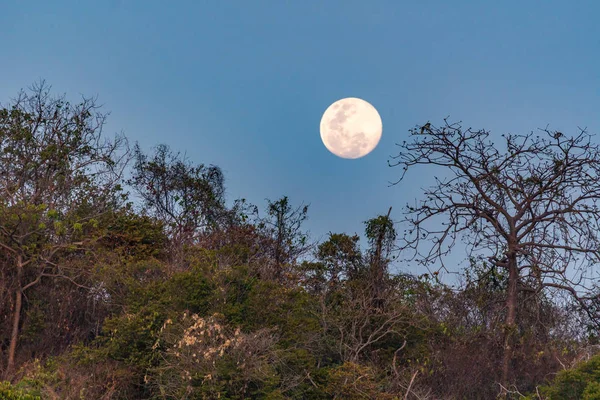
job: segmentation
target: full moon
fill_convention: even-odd
[[[320,134],[325,147],[332,153],[342,158],[355,159],[362,157],[370,153],[379,143],[382,133],[382,120],[376,109],[368,102],[358,98],[345,98],[335,102],[327,108],[322,117],[320,124]]]

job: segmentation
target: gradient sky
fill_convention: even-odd
[[[486,128],[498,133],[523,133],[545,126],[565,132],[575,132],[578,126],[600,133],[600,3],[596,1],[383,1],[324,0],[102,1],[0,1],[0,103],[4,103],[35,81],[44,78],[58,92],[75,99],[81,94],[96,95],[111,113],[106,132],[122,131],[133,141],[138,141],[145,150],[161,142],[183,152],[194,162],[219,165],[225,173],[229,201],[242,196],[255,204],[264,205],[264,199],[288,195],[293,203],[310,203],[310,217],[307,226],[316,240],[332,232],[363,233],[362,221],[386,212],[393,205],[392,217],[399,219],[402,205],[417,198],[428,171],[410,177],[399,186],[388,187],[401,171],[387,167],[388,157],[398,152],[394,144],[406,139],[408,129],[429,120],[436,125],[446,116],[475,128]],[[339,159],[327,151],[320,139],[319,124],[322,113],[332,102],[344,97],[361,97],[377,107],[383,121],[383,136],[376,150],[359,160]]]

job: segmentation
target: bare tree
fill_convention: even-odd
[[[276,279],[281,279],[286,266],[295,263],[312,248],[312,243],[309,243],[309,238],[307,233],[302,229],[302,225],[308,217],[308,211],[309,205],[301,204],[294,208],[291,204],[287,196],[284,196],[275,201],[267,200],[267,207],[266,214],[263,218],[258,215],[258,209],[255,208],[254,217],[259,231],[267,237],[271,238],[272,244],[267,251],[271,256],[274,264],[271,275]]]
[[[160,145],[156,147],[153,154],[149,157],[136,145],[134,151],[135,163],[132,177],[128,182],[136,191],[142,200],[144,211],[164,222],[169,236],[173,245],[173,253],[178,256],[183,246],[195,243],[201,234],[216,229],[226,213],[225,200],[224,177],[221,170],[217,166],[194,165],[179,153],[172,152],[167,145]]]
[[[63,262],[67,256],[91,245],[99,236],[99,220],[120,202],[119,187],[120,177],[127,159],[126,140],[121,136],[112,141],[104,138],[101,132],[107,115],[100,113],[94,99],[85,98],[78,104],[72,105],[62,97],[52,97],[46,84],[42,82],[33,86],[29,92],[22,92],[9,106],[0,108],[0,242],[2,278],[8,280],[12,299],[10,338],[5,376],[9,375],[14,368],[24,300],[27,291],[51,277],[65,278],[76,284],[81,271],[72,269]]]
[[[336,350],[341,360],[356,363],[360,361],[363,356],[383,341],[396,336],[400,346],[401,342],[399,338],[404,337],[412,322],[402,285],[389,284],[377,307],[373,306],[373,296],[374,290],[372,282],[360,281],[346,282],[345,287],[337,292],[335,298],[321,300],[326,303],[321,308],[321,319],[324,329],[331,330],[331,335],[335,340]]]
[[[410,130],[410,141],[400,144],[401,152],[390,161],[390,166],[400,166],[403,170],[398,183],[402,181],[409,169],[421,165],[441,168],[440,176],[435,177],[435,184],[425,190],[423,200],[406,206],[403,222],[407,228],[402,239],[401,250],[410,251],[408,259],[419,261],[429,269],[443,270],[445,257],[459,240],[463,240],[473,257],[485,260],[495,267],[505,270],[508,276],[506,295],[505,338],[502,374],[504,387],[509,383],[516,328],[518,293],[524,291],[535,292],[560,290],[568,292],[593,320],[600,317],[600,300],[591,267],[598,262],[600,246],[600,149],[592,140],[592,136],[583,129],[572,137],[543,128],[539,133],[502,135],[504,148],[497,147],[491,140],[489,132],[484,130],[463,129],[460,123],[449,123],[446,119],[441,127],[429,124]]]

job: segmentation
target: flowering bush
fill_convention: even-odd
[[[195,397],[206,398],[254,397],[273,387],[277,382],[277,353],[274,347],[276,339],[271,331],[264,329],[248,334],[244,333],[238,328],[232,328],[223,323],[223,316],[218,314],[203,318],[197,315],[184,313],[178,321],[166,320],[154,348],[162,347],[166,349],[162,354],[162,360],[146,379],[149,384],[158,386],[158,391],[167,398]]]

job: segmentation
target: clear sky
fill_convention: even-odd
[[[546,126],[565,132],[575,132],[578,125],[600,134],[600,1],[470,1],[330,0],[96,1],[0,1],[0,102],[4,102],[40,78],[46,79],[58,93],[96,95],[111,113],[107,131],[122,131],[133,141],[138,141],[145,150],[161,142],[183,152],[194,162],[219,165],[225,172],[229,201],[241,196],[262,206],[265,199],[288,195],[293,203],[310,203],[310,219],[306,225],[316,239],[330,232],[363,233],[362,221],[386,212],[393,205],[392,217],[399,219],[401,206],[419,196],[427,171],[392,188],[387,185],[400,171],[386,167],[389,156],[398,152],[394,144],[406,138],[408,129],[428,120],[437,125],[446,115],[476,128],[486,128],[498,133],[531,131]],[[332,102],[344,97],[361,97],[377,107],[383,121],[383,136],[377,148],[366,157],[355,160],[339,159],[327,151],[320,139],[319,124],[322,113]]]

